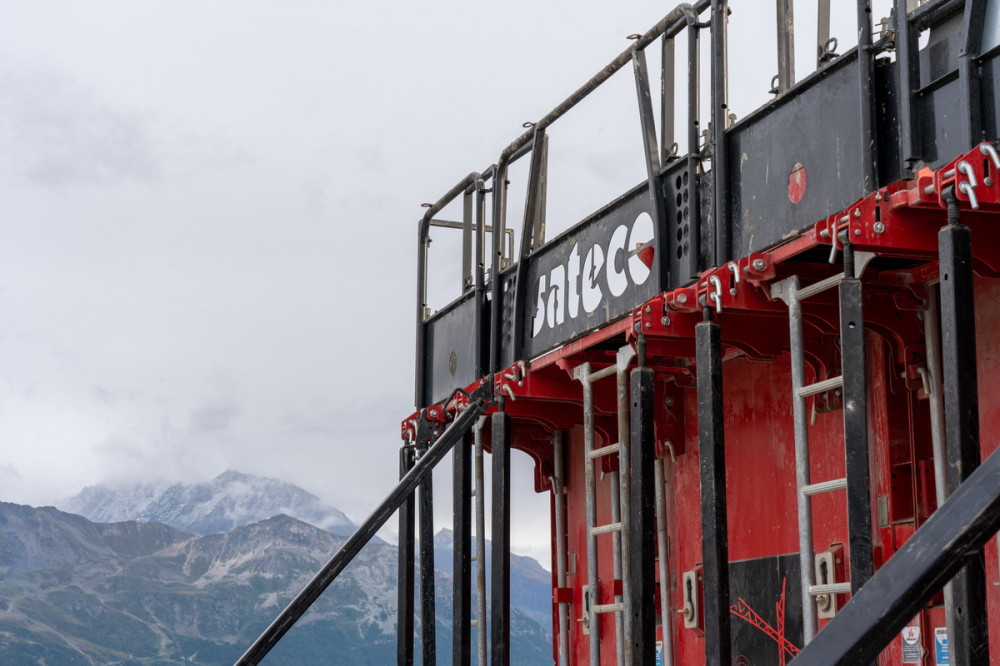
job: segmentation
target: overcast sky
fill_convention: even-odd
[[[55,503],[91,484],[206,480],[229,468],[294,481],[361,521],[396,481],[400,420],[413,410],[415,237],[421,202],[435,200],[468,172],[488,167],[527,121],[541,117],[627,46],[626,35],[646,31],[670,8],[662,3],[558,2],[182,2],[1,2],[0,42],[0,485],[3,500],[34,504]],[[549,226],[562,229],[644,178],[631,72],[552,129]],[[746,3],[734,2],[733,34],[744,46],[732,50],[735,86],[746,88],[741,116],[764,100],[774,65],[772,4],[756,19]],[[514,547],[547,561],[548,497],[533,495],[526,456],[515,456]],[[441,472],[437,508],[439,527],[448,525],[450,491]],[[452,284],[456,265],[435,271],[433,284]],[[808,37],[798,44],[800,64],[814,56]],[[436,289],[437,308],[454,295]],[[762,47],[745,35],[765,35]]]

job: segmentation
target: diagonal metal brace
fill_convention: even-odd
[[[471,402],[418,461],[399,483],[330,560],[289,604],[237,662],[235,666],[249,666],[258,664],[346,567],[423,480],[431,473],[434,467],[463,435],[471,429],[488,406],[487,401],[476,391]]]
[[[984,545],[1000,529],[1000,455],[993,454],[977,469],[858,592],[849,602],[793,661],[791,665],[829,666],[872,662],[908,622]]]

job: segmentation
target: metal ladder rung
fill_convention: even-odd
[[[590,382],[594,382],[617,373],[617,365],[611,365],[599,370],[592,372],[588,375],[588,379]]]
[[[810,285],[798,289],[795,294],[795,300],[801,301],[839,285],[844,280],[844,273],[839,273],[835,275]]]
[[[622,528],[622,522],[616,522],[610,524],[598,526],[591,529],[591,534],[596,535],[605,534],[615,532],[621,532]]]
[[[478,627],[478,619],[472,619],[470,623],[471,627]]]
[[[798,389],[798,397],[803,398],[829,391],[843,386],[843,376],[837,376],[815,383],[803,386]]]
[[[471,554],[473,555],[470,555],[470,562],[476,562],[478,558],[479,557],[475,554]]]
[[[851,583],[849,582],[834,583],[830,584],[814,585],[809,586],[808,591],[810,595],[815,596],[831,594],[847,594],[851,593]]]
[[[802,486],[801,491],[804,495],[809,496],[830,492],[847,488],[847,478],[841,478]]]
[[[599,614],[605,613],[624,612],[624,603],[618,602],[619,603],[607,604],[599,604],[594,606],[594,611]]]
[[[610,445],[594,450],[587,454],[588,460],[593,460],[600,457],[614,453],[618,453],[621,449],[619,442],[614,444]]]

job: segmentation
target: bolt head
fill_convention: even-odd
[[[677,296],[677,302],[683,305],[687,302],[687,297],[685,293],[682,293]]]
[[[661,320],[661,324],[665,326],[669,325],[670,321],[669,317],[663,317]]]
[[[860,209],[855,209],[854,212],[854,217],[858,218],[861,217],[861,213]]]
[[[645,325],[646,329],[651,328],[651,322],[646,322]]]
[[[854,235],[856,236],[860,236],[861,234],[861,230],[859,229],[855,229],[854,231]]]
[[[755,259],[753,262],[753,266],[754,270],[760,271],[764,270],[766,266],[766,262],[762,259]]]
[[[873,226],[873,231],[874,229],[875,233],[880,234],[884,232],[885,228],[884,224],[881,222],[876,222]]]
[[[651,307],[649,306],[648,305],[645,309],[646,314],[651,313]]]

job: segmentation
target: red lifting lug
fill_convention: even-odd
[[[427,420],[439,426],[443,426],[448,420],[445,410],[442,406],[434,405],[429,407],[425,410]]]
[[[637,337],[640,331],[647,335],[654,335],[663,334],[665,330],[670,324],[669,312],[665,304],[666,294],[660,294],[652,298],[634,311],[632,317],[633,325],[627,339],[631,341]]]
[[[774,266],[768,254],[762,253],[752,253],[747,257],[740,260],[741,268],[747,281],[756,284],[772,280],[776,274]]]
[[[408,443],[412,443],[415,439],[421,413],[419,409],[401,422],[401,438]]]
[[[698,291],[697,287],[682,287],[669,292],[666,296],[668,307],[674,310],[686,312],[697,312],[701,310],[701,306],[698,302]]]

